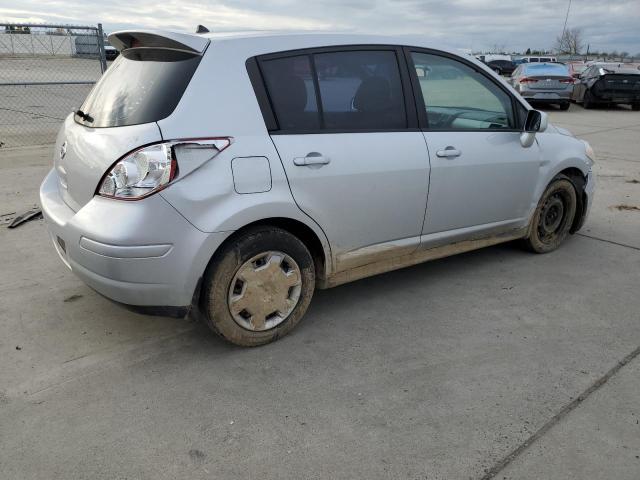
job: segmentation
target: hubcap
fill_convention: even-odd
[[[302,283],[302,276],[298,265],[290,256],[278,251],[268,251],[255,256],[247,261],[239,268],[231,282],[228,295],[228,307],[233,318],[243,328],[253,331],[264,331],[275,327],[281,323],[289,316],[296,306],[299,300]]]
[[[558,192],[547,199],[541,210],[538,225],[538,230],[542,241],[553,239],[556,234],[562,229],[563,222],[565,215],[565,203],[561,194]]]
[[[561,199],[555,196],[553,196],[546,204],[542,213],[542,227],[547,234],[554,233],[562,221],[564,210],[564,205]]]

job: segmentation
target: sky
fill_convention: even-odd
[[[303,1],[281,0],[51,0],[0,0],[0,22],[21,22],[75,24],[85,25],[101,22],[106,32],[130,28],[158,28],[193,32],[199,23],[214,31],[279,30],[302,30],[397,34],[420,34],[431,38],[439,44],[476,51],[491,51],[497,46],[509,51],[543,50],[552,48],[564,25],[569,0],[537,0],[530,2],[519,0],[311,0]],[[640,0],[572,0],[567,27],[582,29],[584,39],[590,46],[590,51],[625,51],[632,55],[640,55]]]

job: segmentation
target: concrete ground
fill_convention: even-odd
[[[0,226],[0,478],[7,479],[325,479],[329,478],[408,479],[638,479],[640,468],[640,222],[640,160],[638,149],[640,114],[624,109],[585,111],[575,104],[568,112],[550,111],[552,120],[591,142],[600,158],[595,168],[599,178],[596,201],[585,229],[552,255],[527,254],[511,243],[371,278],[316,294],[306,318],[292,334],[274,344],[254,350],[228,346],[195,321],[139,316],[115,306],[83,285],[57,258],[40,219],[10,231]],[[0,150],[0,223],[37,203],[37,186],[51,164],[49,148]]]

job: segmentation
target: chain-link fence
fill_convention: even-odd
[[[69,113],[80,106],[94,84],[106,69],[105,42],[101,25],[91,26],[38,25],[22,24],[0,24],[0,148],[44,144],[53,142],[62,121]]]

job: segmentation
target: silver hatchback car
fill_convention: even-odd
[[[547,122],[546,114],[533,110],[514,89],[477,60],[404,37],[317,34],[259,35],[196,35],[156,31],[125,31],[112,34],[108,40],[121,52],[78,110],[67,118],[60,131],[54,153],[54,167],[41,185],[41,202],[54,245],[63,262],[93,289],[113,300],[152,313],[186,315],[193,306],[201,310],[211,329],[237,345],[252,346],[268,343],[288,333],[303,317],[316,288],[327,288],[410,265],[516,239],[535,252],[549,252],[582,226],[591,205],[594,186],[591,146]]]
[[[569,110],[571,97],[573,91],[575,80],[566,65],[559,63],[523,63],[517,67],[510,78],[510,82],[523,98],[530,102],[546,104],[558,104],[561,110]]]

